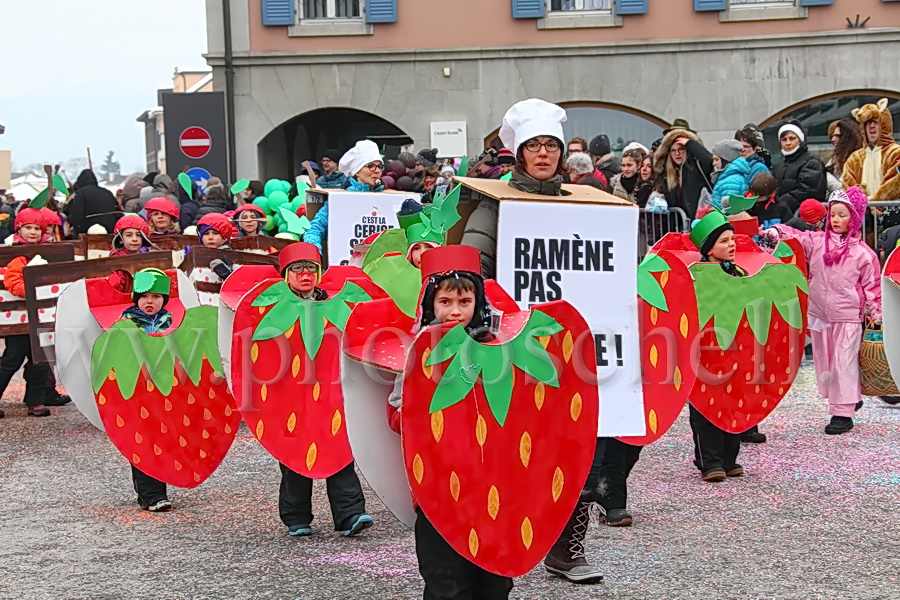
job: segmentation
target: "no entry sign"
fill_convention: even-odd
[[[183,154],[192,159],[198,159],[207,155],[210,151],[212,144],[210,135],[207,130],[201,127],[193,126],[184,130],[179,137],[179,145]]]

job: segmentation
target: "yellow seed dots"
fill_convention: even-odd
[[[433,351],[429,348],[426,348],[422,355],[422,369],[424,374],[427,379],[431,379],[433,372],[433,366],[428,365],[427,363]]]
[[[289,433],[293,433],[296,426],[297,419],[296,414],[293,412],[289,415],[286,426]]]
[[[654,369],[657,365],[658,361],[658,351],[657,347],[654,343],[649,350],[649,360]]]
[[[478,552],[479,546],[479,542],[477,534],[475,530],[471,529],[469,534],[468,545],[472,557],[476,557]]]
[[[546,349],[551,339],[551,336],[542,336],[537,338],[539,342],[542,346]]]
[[[136,465],[140,463],[141,461],[140,457],[135,453],[133,453],[132,458],[132,463]]]
[[[321,391],[321,384],[317,381],[313,387],[313,399],[314,401],[318,401]]]
[[[500,507],[500,501],[499,492],[495,486],[491,486],[488,495],[488,503],[487,507],[488,513],[492,520],[496,520]]]
[[[564,476],[562,471],[558,466],[554,472],[552,483],[552,493],[553,501],[557,502],[563,490],[564,484]]]
[[[204,420],[212,420],[212,413],[206,408],[204,408],[204,414],[203,412]]]
[[[651,322],[651,324],[656,325],[658,318],[658,309],[655,307],[651,306],[649,313],[649,317]]]
[[[412,465],[413,473],[415,479],[420,485],[424,476],[424,465],[421,456],[417,453],[414,457]]]
[[[153,382],[151,381],[147,381],[146,386],[148,392],[153,392],[155,388]]]
[[[317,459],[317,446],[315,442],[312,442],[309,447],[307,453],[306,460],[306,464],[307,468],[311,470]]]
[[[669,271],[665,271],[661,274],[660,279],[660,285],[663,289],[666,286],[669,279]]]
[[[657,433],[658,425],[658,419],[656,411],[653,409],[651,409],[648,414],[648,425],[652,433],[655,434]]]
[[[530,520],[527,516],[523,521],[521,527],[521,535],[522,541],[526,549],[530,549],[533,541],[534,534],[532,525]]]
[[[686,313],[683,313],[680,319],[680,332],[683,338],[687,339],[688,334],[689,322]]]
[[[250,352],[251,362],[254,363],[257,361],[259,355],[259,351],[258,344],[254,342],[251,346]]]
[[[179,436],[179,444],[181,447],[185,447],[187,446],[187,442],[185,438],[183,436]]]
[[[478,442],[479,446],[483,447],[486,440],[487,431],[487,427],[486,422],[483,416],[479,415],[476,422],[476,429],[475,433],[477,442]]]
[[[673,382],[677,393],[680,389],[683,383],[683,377],[680,368],[676,366],[674,371]]]
[[[154,444],[153,449],[153,451],[156,456],[160,456],[162,454],[162,450],[159,446]]]
[[[205,459],[207,456],[207,454],[203,449],[199,450],[199,455],[201,459]]]
[[[439,411],[432,413],[430,417],[431,425],[431,429],[435,442],[439,443],[442,437],[444,429],[444,422],[443,411],[439,409]]]
[[[562,348],[563,348],[563,356],[566,363],[570,361],[574,348],[574,344],[573,337],[571,331],[567,331],[564,337]]]
[[[257,423],[255,430],[255,434],[258,440],[261,440],[265,429],[264,422],[261,418]]]
[[[141,444],[143,440],[142,436],[137,432],[135,432],[134,437],[135,443],[137,444]]]
[[[526,430],[522,435],[520,439],[519,449],[520,459],[523,465],[528,468],[530,461],[532,449],[532,442],[530,434]]]
[[[182,470],[183,466],[179,461],[175,460],[174,459],[173,464],[174,468],[179,471]]]
[[[298,373],[299,373],[301,364],[301,360],[299,354],[294,356],[291,367],[291,372],[293,377],[297,377]]]
[[[295,330],[296,324],[296,320],[285,333],[285,337],[289,339],[291,337]]]
[[[98,405],[102,406],[106,404],[107,400],[105,396],[103,394],[99,394],[97,399]]]
[[[183,424],[185,427],[189,427],[191,422],[187,415],[184,415],[183,418]]]
[[[450,477],[450,491],[452,498],[457,502],[460,494],[460,482],[458,476],[455,471],[452,471]]]
[[[171,402],[167,399],[165,399],[164,404],[164,409],[165,411],[170,412],[173,408],[173,406]]]
[[[573,397],[570,404],[570,415],[573,421],[577,422],[579,418],[582,411],[583,405],[582,396],[581,398],[580,393],[576,393]]]
[[[341,427],[342,423],[342,418],[340,410],[335,410],[332,420],[331,431],[333,436],[336,436]]]
[[[125,423],[124,419],[119,415],[117,415],[116,418],[116,423],[119,428],[124,427]]]
[[[261,386],[260,392],[260,396],[263,402],[267,401],[268,392],[266,383]]]
[[[196,399],[193,394],[189,394],[187,400],[187,404],[192,405],[196,403]]]
[[[545,396],[545,387],[544,383],[540,382],[535,386],[534,398],[535,404],[539,412],[544,404]]]
[[[109,375],[108,376],[109,381],[114,381],[116,380],[116,376],[114,371],[110,371]]]

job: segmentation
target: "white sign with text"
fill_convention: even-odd
[[[328,206],[328,225],[327,240],[329,265],[337,265],[348,264],[353,248],[371,235],[398,226],[397,213],[406,198],[420,201],[420,195],[415,193],[368,192],[329,191],[327,198]]]
[[[452,122],[431,122],[431,147],[438,149],[438,157],[459,157],[467,155],[467,123],[464,121],[454,121]]]

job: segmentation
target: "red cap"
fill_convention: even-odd
[[[423,253],[421,259],[421,269],[423,280],[433,275],[453,271],[465,271],[481,275],[481,258],[479,250],[471,246],[459,245],[452,245],[429,249]]]
[[[44,208],[39,209],[43,217],[43,226],[48,229],[51,226],[61,226],[62,222],[60,217],[58,213],[46,207],[42,207]]]
[[[125,229],[131,228],[140,230],[146,237],[149,237],[150,232],[148,223],[138,215],[134,214],[126,214],[117,221],[114,227],[114,234],[118,234]]]
[[[827,210],[824,204],[814,199],[807,199],[800,204],[799,211],[799,215],[804,222],[811,224],[818,224],[826,215]]]
[[[247,203],[238,207],[234,212],[234,217],[238,218],[239,214],[244,211],[251,211],[255,213],[261,217],[265,217],[265,213],[262,208],[252,203]]]
[[[17,230],[26,224],[35,224],[44,227],[44,216],[40,210],[31,208],[22,208],[17,214],[15,218],[14,225],[15,230]]]
[[[301,242],[297,242],[287,246],[279,252],[279,270],[282,276],[292,263],[300,261],[311,261],[321,266],[322,262],[320,253],[317,247],[311,243]]]
[[[151,211],[158,211],[171,216],[175,219],[178,219],[180,215],[180,211],[177,205],[169,199],[164,197],[156,197],[147,202],[144,207],[147,210],[148,216]]]
[[[202,217],[198,222],[198,230],[204,226],[210,227],[219,233],[225,240],[229,240],[237,234],[237,231],[230,219],[221,213],[211,213]]]

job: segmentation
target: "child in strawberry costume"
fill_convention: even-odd
[[[197,229],[199,238],[202,245],[209,248],[220,249],[230,249],[230,241],[237,233],[236,229],[229,218],[220,213],[210,213],[201,218],[198,223]]]
[[[149,219],[149,225],[151,233],[162,234],[177,234],[181,231],[179,226],[180,210],[178,206],[170,199],[163,197],[156,197],[148,201],[144,208]]]
[[[355,470],[354,462],[352,461],[339,471],[326,478],[327,488],[335,529],[342,531],[346,537],[354,536],[373,525],[374,519],[365,512],[365,500],[360,482]],[[310,243],[298,242],[283,249],[279,255],[280,272],[291,291],[303,301],[319,302],[328,299],[327,291],[317,286],[322,272],[320,252]],[[311,499],[313,479],[300,474],[279,463],[282,475],[279,497],[279,513],[291,536],[307,536],[312,534],[311,522],[313,517]]]
[[[149,238],[150,230],[148,223],[137,214],[126,214],[117,221],[114,228],[113,249],[111,256],[125,256],[149,251],[155,247]]]
[[[828,400],[831,419],[824,431],[830,435],[844,434],[852,429],[854,413],[862,407],[858,356],[862,335],[863,321],[866,315],[879,322],[881,318],[880,266],[877,255],[862,240],[860,232],[868,202],[866,195],[857,186],[834,192],[829,199],[825,231],[799,231],[783,225],[776,225],[774,229],[780,238],[796,238],[802,245],[808,258],[810,290],[809,327],[812,338],[818,388],[821,395]]]
[[[50,365],[40,365],[32,362],[31,340],[29,335],[14,335],[5,338],[5,348],[0,361],[0,397],[4,392],[15,373],[25,364],[25,374],[26,386],[25,401],[28,415],[40,417],[51,415],[45,404],[45,399],[50,392],[49,386],[52,376]],[[15,232],[12,245],[31,245],[40,243],[43,235],[44,217],[39,210],[32,208],[23,208],[17,214],[14,223]],[[8,263],[3,282],[7,291],[16,296],[25,298],[25,284],[22,270],[31,261],[27,258],[21,255]],[[4,416],[0,410],[0,419]]]
[[[238,227],[238,233],[239,237],[251,237],[260,235],[260,231],[266,220],[265,212],[259,207],[252,203],[248,203],[238,207],[232,218]]]
[[[703,480],[707,482],[722,482],[728,477],[738,477],[744,474],[744,468],[736,462],[740,449],[741,434],[728,433],[711,422],[691,404],[689,408],[690,424],[694,435],[695,447],[695,466],[700,470]],[[718,263],[724,272],[734,277],[744,277],[748,274],[733,262],[735,257],[736,247],[734,236],[734,227],[723,213],[715,209],[698,221],[693,228],[690,236],[691,240],[700,251],[702,261]]]
[[[135,276],[132,291],[133,305],[122,313],[121,318],[130,320],[147,334],[161,333],[172,325],[172,314],[164,308],[170,297],[170,279],[162,270],[153,268],[139,270]],[[165,512],[174,508],[167,496],[167,484],[144,473],[132,464],[131,469],[134,489],[138,496],[138,503],[142,509],[152,512]]]

